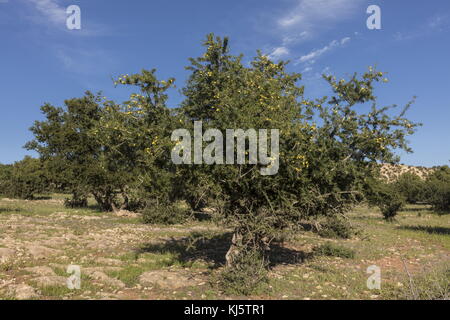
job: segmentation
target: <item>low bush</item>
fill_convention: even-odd
[[[64,201],[64,206],[67,208],[85,208],[89,205],[88,204],[87,198],[78,198],[72,199],[66,198]]]
[[[447,165],[436,170],[433,174],[429,176],[426,182],[426,192],[427,202],[431,204],[436,211],[441,212],[450,212],[450,169]]]
[[[398,213],[404,206],[406,204],[406,200],[402,193],[398,191],[396,183],[387,183],[381,180],[374,179],[369,185],[369,189],[366,191],[366,195],[369,205],[378,207],[386,220],[389,221],[393,221]]]
[[[218,281],[220,288],[228,294],[236,294],[249,295],[256,292],[268,281],[267,274],[267,269],[268,263],[260,252],[256,250],[248,248],[241,251],[234,257],[233,264],[232,266],[228,266],[218,275]]]
[[[142,211],[142,215],[144,223],[151,224],[163,224],[167,225],[184,223],[190,218],[191,214],[189,207],[184,205],[180,202],[177,202],[173,204],[161,204],[149,203]]]
[[[351,259],[355,257],[355,251],[351,249],[334,244],[330,242],[328,242],[324,244],[315,248],[314,248],[313,252],[315,255],[322,256],[338,257],[343,258]]]
[[[321,224],[320,230],[318,230],[318,234],[322,237],[327,238],[333,238],[348,239],[352,237],[355,233],[355,231],[349,223],[349,222],[342,218],[336,217],[328,217],[325,222]]]
[[[424,201],[425,199],[425,182],[420,177],[415,174],[407,172],[401,175],[395,183],[396,188],[403,196],[408,203],[413,204]]]

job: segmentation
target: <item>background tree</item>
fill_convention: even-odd
[[[12,165],[8,165],[0,164],[0,195],[6,196],[8,193],[10,189],[10,185],[12,173]]]
[[[102,209],[110,211],[114,209],[117,194],[127,184],[130,174],[125,168],[115,163],[113,158],[108,155],[110,149],[108,145],[102,145],[92,131],[99,129],[98,125],[102,115],[103,109],[101,96],[87,92],[84,97],[65,100],[66,109],[59,108],[46,104],[41,109],[46,117],[46,121],[36,121],[31,130],[36,138],[27,144],[26,148],[37,151],[43,160],[48,161],[48,167],[53,179],[73,194],[69,204],[86,204],[88,193],[92,194]]]
[[[159,210],[170,208],[172,203],[176,200],[175,190],[178,185],[174,182],[175,172],[175,167],[170,158],[170,150],[173,145],[170,139],[171,133],[179,119],[172,110],[166,106],[167,96],[167,90],[173,86],[174,79],[158,80],[155,74],[156,70],[143,70],[138,74],[120,76],[115,83],[135,87],[139,89],[137,93],[131,94],[130,99],[121,104],[107,104],[98,126],[93,132],[101,144],[105,146],[108,155],[107,159],[122,170],[132,173],[133,179],[127,186],[126,197],[133,209],[143,209],[147,207],[156,206]]]
[[[407,173],[402,174],[395,183],[396,187],[396,191],[401,193],[408,203],[415,204],[419,202],[423,202],[425,199],[425,181],[423,180],[417,175],[413,173],[405,172]]]
[[[35,195],[48,192],[50,185],[45,165],[41,160],[26,156],[23,160],[15,162],[12,166],[5,166],[2,171],[0,181],[2,189],[0,193],[9,197],[30,200],[34,199]]]
[[[450,212],[450,168],[447,166],[443,166],[436,169],[432,174],[427,177],[425,189],[425,196],[427,200],[434,208],[434,210],[441,212]]]
[[[404,194],[400,191],[397,183],[393,182],[389,183],[383,180],[379,178],[370,178],[370,183],[368,183],[366,188],[365,195],[369,205],[378,207],[383,215],[385,220],[390,222],[394,221],[399,211],[405,206],[406,202],[406,198]]]

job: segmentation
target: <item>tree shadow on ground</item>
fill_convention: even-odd
[[[2,213],[6,213],[19,212],[24,211],[18,208],[0,208],[0,214]]]
[[[226,261],[225,256],[230,246],[232,237],[232,233],[224,233],[208,237],[194,232],[188,237],[177,239],[172,239],[168,240],[163,243],[153,244],[146,244],[136,251],[137,256],[144,253],[163,254],[169,253],[176,256],[176,260],[182,264],[191,263],[199,260],[204,261],[211,265],[212,270],[225,265]],[[285,265],[302,263],[313,255],[307,252],[299,251],[284,247],[281,243],[273,243],[268,253],[270,261],[270,267],[274,267],[278,265]]]
[[[50,200],[54,199],[50,196],[45,195],[41,195],[39,196],[32,196],[34,197],[28,200],[35,201]]]
[[[450,235],[450,228],[444,227],[421,226],[420,226],[400,226],[399,229],[406,230],[415,231],[426,232],[430,234],[449,235]]]
[[[401,209],[402,212],[419,212],[423,211],[423,212],[432,210],[431,209],[431,206],[425,206],[421,207],[406,207]]]

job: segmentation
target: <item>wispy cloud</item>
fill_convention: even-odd
[[[41,22],[45,22],[57,26],[65,27],[66,13],[65,8],[60,5],[57,0],[27,0],[36,10],[38,14],[34,18],[40,18]]]
[[[444,15],[438,14],[440,15],[436,15],[429,20],[428,24],[429,28],[433,29],[433,30],[437,29],[441,30],[449,27],[450,25],[450,16],[448,15]]]
[[[284,57],[288,55],[289,55],[290,52],[288,48],[283,46],[281,46],[276,48],[268,55],[269,59],[274,60],[276,60]]]
[[[117,62],[112,56],[103,50],[91,48],[87,49],[82,49],[80,48],[76,49],[69,47],[59,46],[54,48],[55,55],[62,64],[65,70],[77,74],[91,75],[109,71]]]
[[[347,43],[352,39],[350,37],[346,37],[339,40],[334,40],[332,41],[327,45],[319,49],[314,50],[309,53],[302,56],[296,61],[296,64],[303,63],[314,64],[317,59],[326,53],[330,51],[335,48],[344,46]]]
[[[409,30],[405,32],[401,32],[399,31],[394,34],[394,39],[398,41],[404,41],[413,40],[429,36],[437,33],[441,33],[450,29],[450,14],[438,14],[429,18],[426,22],[422,22],[419,27],[414,30]]]
[[[81,12],[82,20],[82,26],[80,30],[70,30],[67,28],[66,21],[68,16],[67,9],[70,3],[63,5],[61,4],[61,0],[20,0],[28,5],[29,11],[27,18],[36,24],[48,27],[51,30],[58,32],[64,32],[72,34],[70,35],[83,36],[99,36],[111,34],[110,28],[94,21],[86,21],[83,16],[83,12]]]
[[[352,15],[363,3],[368,2],[365,0],[298,0],[296,6],[288,13],[281,17],[277,21],[280,27],[287,29],[292,28],[299,29],[310,34],[314,33],[318,30],[345,19]]]
[[[356,13],[369,0],[297,0],[292,8],[286,13],[282,14],[275,18],[275,23],[280,35],[280,45],[272,47],[268,56],[273,59],[278,59],[292,56],[294,51],[294,47],[302,43],[315,38],[324,31],[329,29],[337,23],[347,19]],[[311,61],[333,48],[344,44],[350,40],[350,38],[344,38],[344,39],[332,42],[328,45],[299,59],[298,63],[306,61]]]

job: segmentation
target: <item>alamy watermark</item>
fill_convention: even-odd
[[[173,163],[178,164],[194,164],[198,165],[205,164],[211,165],[215,164],[220,165],[226,164],[228,165],[239,164],[237,165],[249,164],[265,166],[260,168],[261,175],[274,175],[278,173],[279,165],[279,129],[270,129],[270,140],[267,129],[259,129],[258,131],[254,129],[226,129],[225,139],[221,130],[215,129],[207,129],[203,134],[203,128],[202,121],[194,121],[194,142],[188,129],[178,129],[173,131],[171,140],[178,142],[172,151],[171,156]],[[209,142],[209,143],[203,150],[203,142]],[[224,138],[225,140],[225,156],[224,153]],[[270,155],[268,154],[270,141]]]
[[[370,290],[380,290],[381,288],[381,270],[380,266],[372,265],[367,268],[367,273],[372,275],[367,279],[367,288]]]
[[[81,10],[79,6],[77,5],[70,5],[66,10],[67,19],[66,20],[66,25],[69,30],[80,30],[81,28]]]
[[[377,5],[370,5],[367,9],[367,14],[370,14],[366,22],[367,28],[370,30],[380,30],[381,28],[381,8]]]
[[[69,265],[66,272],[71,275],[67,279],[67,288],[71,290],[77,290],[81,289],[81,267],[77,265]]]

